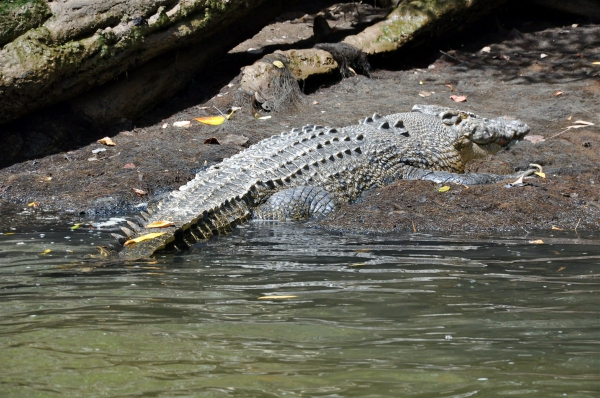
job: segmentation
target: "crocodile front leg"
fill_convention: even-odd
[[[337,202],[334,196],[325,189],[308,185],[285,189],[274,193],[265,203],[261,205],[254,211],[253,218],[257,219],[286,221],[297,220],[305,220],[311,218],[319,219],[327,215],[337,207]]]

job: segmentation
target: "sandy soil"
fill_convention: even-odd
[[[509,115],[529,123],[532,135],[543,136],[543,142],[522,141],[499,155],[474,162],[468,170],[504,173],[527,169],[530,162],[543,165],[547,177],[531,179],[525,186],[507,189],[503,183],[487,186],[468,187],[452,184],[449,191],[440,193],[437,184],[404,180],[368,193],[361,203],[346,205],[319,224],[331,229],[379,231],[483,231],[552,229],[600,230],[600,79],[600,30],[600,26],[528,15],[512,18],[510,13],[497,16],[492,25],[489,21],[446,44],[372,59],[375,69],[371,78],[355,76],[339,82],[315,83],[305,86],[306,104],[297,115],[276,114],[266,120],[256,120],[248,106],[237,112],[222,126],[205,126],[192,119],[225,111],[238,100],[236,94],[238,69],[277,49],[312,47],[312,18],[322,7],[329,6],[328,20],[340,36],[361,29],[359,22],[381,17],[381,11],[365,5],[337,5],[327,2],[314,2],[282,16],[197,77],[187,92],[133,123],[125,122],[123,131],[110,135],[116,146],[105,146],[94,141],[82,147],[0,169],[0,206],[13,223],[17,214],[30,213],[40,218],[50,213],[66,214],[86,219],[101,214],[134,213],[192,178],[195,173],[266,137],[309,123],[336,126],[352,124],[372,113],[388,114],[409,110],[416,103],[454,106],[485,116]],[[454,94],[468,97],[466,102],[457,104],[449,98]],[[570,129],[579,120],[596,124]],[[189,127],[174,127],[173,122],[191,121]]]

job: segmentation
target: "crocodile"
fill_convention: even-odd
[[[126,236],[114,234],[120,243],[119,256],[125,259],[145,258],[162,251],[188,250],[193,244],[230,231],[237,225],[251,219],[276,220],[299,220],[324,217],[341,204],[354,202],[367,192],[399,179],[426,180],[442,183],[457,183],[467,185],[493,183],[516,176],[464,172],[466,163],[473,159],[496,153],[529,132],[529,127],[521,121],[506,117],[488,119],[466,111],[430,105],[415,105],[411,111],[384,116],[376,114],[359,121],[357,125],[340,128],[309,125],[273,136],[260,142],[198,174],[190,181],[128,223],[131,228],[121,227]]]

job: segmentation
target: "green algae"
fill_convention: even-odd
[[[6,44],[29,30],[42,24],[51,14],[51,11],[45,0],[9,0],[7,1],[0,1],[0,46]]]

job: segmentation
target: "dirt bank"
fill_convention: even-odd
[[[97,215],[134,212],[159,199],[162,194],[183,184],[206,165],[211,165],[268,136],[310,123],[337,126],[356,123],[358,119],[376,112],[386,114],[409,110],[416,103],[456,106],[484,116],[509,115],[529,123],[532,135],[542,136],[545,140],[537,143],[522,141],[497,156],[478,161],[469,166],[471,171],[506,173],[527,169],[530,162],[542,165],[547,173],[546,178],[533,178],[526,186],[508,189],[502,184],[476,187],[452,186],[442,194],[434,183],[401,181],[369,193],[361,203],[344,206],[320,224],[329,228],[380,231],[473,231],[562,228],[600,230],[600,114],[600,64],[600,26],[565,20],[550,22],[525,16],[520,19],[497,19],[498,28],[481,34],[477,31],[442,48],[444,55],[436,48],[373,60],[376,68],[371,78],[354,76],[334,85],[307,87],[308,96],[302,111],[294,115],[277,114],[266,120],[255,119],[249,106],[238,111],[222,126],[208,126],[195,122],[193,118],[225,112],[235,101],[236,80],[231,80],[240,59],[249,64],[253,55],[247,51],[268,46],[268,51],[310,39],[312,18],[299,10],[269,25],[253,39],[240,45],[225,59],[216,61],[210,76],[191,85],[187,93],[134,123],[125,121],[121,132],[111,136],[115,147],[94,143],[69,151],[0,169],[0,198],[2,207],[33,212],[40,215],[57,212],[85,218]],[[451,95],[467,96],[466,102],[458,104],[449,99]],[[567,129],[577,121],[594,123],[582,128]],[[337,14],[340,25],[351,15],[351,10],[345,15]],[[175,127],[174,122],[190,121],[189,127]]]

